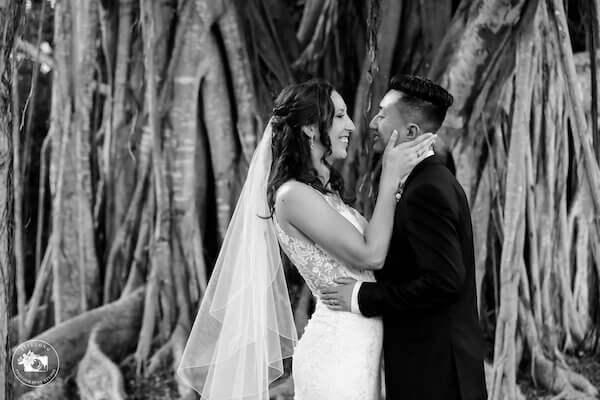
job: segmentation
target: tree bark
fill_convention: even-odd
[[[184,254],[184,262],[190,266],[188,273],[190,277],[189,285],[194,303],[198,301],[201,295],[197,289],[205,290],[207,273],[203,255],[195,249],[203,249],[202,233],[206,228],[206,214],[208,206],[208,183],[211,178],[209,171],[209,156],[204,128],[198,116],[200,101],[200,82],[208,68],[209,57],[203,57],[204,51],[201,21],[195,17],[195,4],[189,3],[182,19],[187,23],[178,24],[176,36],[181,37],[182,48],[180,57],[174,69],[172,106],[168,117],[178,138],[174,153],[173,162],[170,166],[172,179],[173,201],[174,212],[177,216],[174,221],[174,230],[180,232],[179,240]]]
[[[236,144],[233,122],[231,116],[232,105],[227,88],[224,61],[214,36],[209,35],[205,37],[204,50],[211,60],[201,85],[203,122],[207,129],[211,154],[219,154],[218,158],[214,157],[211,159],[215,182],[218,226],[220,241],[224,238],[240,188],[235,186],[237,168],[236,163],[239,158],[239,150]]]
[[[12,64],[11,57],[16,57],[14,47],[22,17],[24,5],[16,2],[0,4],[0,125],[0,178],[0,310],[4,310],[0,314],[0,400],[13,398],[8,382],[12,374],[8,350],[9,346],[9,319],[13,311],[12,303],[14,294],[15,264],[13,250],[13,235],[14,223],[12,185],[12,148],[13,144],[12,135],[14,127],[18,122],[13,120],[12,88],[11,84],[12,74]]]
[[[403,2],[395,0],[383,0],[380,8],[386,12],[380,16],[381,20],[377,34],[378,49],[374,60],[373,55],[367,54],[363,63],[360,80],[358,86],[353,114],[356,127],[355,133],[351,136],[351,140],[348,150],[348,158],[344,161],[343,174],[347,186],[350,191],[357,193],[358,207],[366,216],[370,216],[370,204],[372,196],[372,185],[369,177],[363,177],[365,185],[359,189],[358,184],[361,172],[365,173],[372,167],[371,140],[368,127],[371,118],[376,112],[378,105],[385,93],[392,70],[392,63],[400,24]]]
[[[13,183],[14,207],[15,235],[14,252],[16,267],[17,310],[18,314],[19,340],[23,340],[24,328],[25,296],[25,269],[24,238],[23,207],[24,202],[23,195],[23,179],[21,159],[20,110],[19,93],[17,84],[18,80],[18,67],[15,56],[12,59],[12,97],[13,105],[12,110],[15,122],[12,126],[13,164]]]
[[[135,345],[141,322],[144,293],[145,288],[139,288],[128,296],[119,300],[83,313],[60,324],[59,324],[32,339],[42,340],[53,345],[60,357],[60,366],[59,377],[65,377],[70,374],[84,355],[92,332],[96,331],[95,339],[108,357],[118,359],[129,353]],[[13,377],[11,381],[15,391],[21,393],[31,389],[17,383]]]
[[[490,391],[492,400],[508,398],[514,399],[521,396],[516,387],[516,368],[519,361],[516,357],[514,340],[516,333],[518,302],[519,267],[522,262],[524,245],[526,193],[524,169],[526,165],[525,149],[529,144],[527,125],[529,123],[534,72],[532,48],[529,44],[533,37],[532,32],[527,32],[519,38],[519,46],[517,50],[514,88],[515,92],[515,112],[511,126],[504,212],[504,241],[502,249],[500,269],[500,311],[497,322],[494,355],[494,373]]]
[[[102,323],[101,321],[92,331],[88,342],[86,352],[79,364],[77,369],[76,380],[81,400],[109,399],[114,400],[121,400],[125,399],[125,394],[123,380],[119,367],[107,356],[101,347],[98,338]],[[111,339],[108,344],[114,346],[114,342]]]
[[[448,33],[433,62],[429,75],[454,95],[454,102],[448,112],[440,134],[451,145],[456,163],[457,178],[465,190],[468,199],[472,202],[473,188],[476,168],[471,137],[476,132],[470,132],[466,129],[474,102],[483,84],[487,81],[490,68],[497,60],[499,50],[503,48],[510,37],[523,12],[524,0],[509,2],[500,0],[484,1],[480,0],[476,1],[464,0],[454,16]]]
[[[98,0],[89,0],[82,3],[63,0],[56,3],[55,12],[55,29],[57,68],[55,72],[52,100],[52,158],[51,167],[55,187],[51,185],[54,197],[53,228],[56,232],[55,239],[53,292],[56,322],[60,322],[96,305],[99,299],[98,286],[99,273],[96,256],[92,212],[90,157],[90,141],[92,136],[90,132],[91,93],[95,60],[95,44],[98,21]]]
[[[171,257],[169,246],[170,216],[170,208],[167,182],[163,135],[157,100],[158,91],[157,86],[157,60],[155,49],[157,44],[156,11],[156,5],[147,0],[140,0],[140,8],[144,46],[144,65],[146,77],[146,88],[145,101],[148,112],[148,127],[152,142],[152,174],[155,206],[156,212],[151,242],[151,269],[148,277],[150,282],[146,295],[142,327],[136,353],[137,368],[138,376],[141,372],[143,365],[150,352],[151,341],[155,334],[155,329],[158,323],[159,331],[164,338],[170,330],[170,325],[175,322],[172,317],[173,296],[170,290],[169,268]],[[160,302],[165,316],[159,319],[158,308]]]
[[[131,55],[132,27],[134,8],[134,0],[118,0],[118,30],[116,46],[116,56],[114,72],[112,103],[110,107],[112,111],[112,119],[109,126],[105,127],[106,133],[105,146],[109,154],[105,160],[105,165],[107,177],[107,184],[112,191],[106,196],[110,206],[108,215],[112,218],[110,224],[113,228],[106,231],[109,236],[119,226],[125,215],[126,209],[132,194],[131,189],[134,185],[135,171],[134,164],[130,151],[132,137],[128,119],[128,115],[130,111],[126,95],[129,83],[128,78],[129,66],[131,62]]]
[[[326,2],[322,0],[307,0],[304,6],[301,20],[297,32],[297,39],[300,46],[305,47],[308,43],[316,27],[320,15]]]
[[[422,27],[425,52],[423,64],[423,70],[428,71],[431,66],[434,57],[445,36],[452,17],[452,6],[451,2],[438,2],[435,0],[422,0],[420,3],[420,26]]]
[[[586,123],[585,112],[581,101],[582,95],[577,81],[577,77],[572,49],[570,43],[570,38],[563,4],[555,0],[548,0],[548,7],[555,25],[554,32],[556,36],[556,40],[559,46],[562,66],[566,79],[568,94],[574,119],[574,126],[576,133],[574,136],[578,147],[581,146],[588,183],[593,192],[595,188],[600,187],[600,171],[592,149],[592,137]],[[600,214],[600,195],[594,195],[592,198],[596,214]]]
[[[236,128],[246,162],[249,164],[257,142],[258,118],[257,101],[253,84],[252,73],[236,7],[229,5],[218,22],[222,36],[227,58],[227,63],[230,71],[235,101]]]

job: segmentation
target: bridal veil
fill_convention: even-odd
[[[297,340],[297,336],[275,231],[267,198],[267,185],[272,159],[272,129],[270,121],[251,161],[247,177],[222,245],[221,250],[187,342],[178,371],[179,375],[206,400],[245,399],[269,400],[268,385],[283,374],[283,359],[290,357]]]

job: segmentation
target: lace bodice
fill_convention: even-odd
[[[318,245],[307,240],[288,235],[282,228],[274,215],[273,219],[280,246],[301,274],[313,294],[317,299],[315,309],[294,351],[292,371],[294,383],[295,400],[327,399],[332,400],[378,400],[380,396],[380,366],[383,332],[382,321],[378,318],[366,318],[358,314],[330,310],[320,300],[319,289],[325,286],[333,285],[336,278],[351,277],[360,281],[374,281],[374,273],[369,270],[358,270],[350,268]],[[362,233],[367,222],[358,212],[346,204],[337,195],[322,195],[328,204],[351,223]]]
[[[342,277],[350,277],[359,281],[370,282],[375,281],[373,272],[369,270],[359,270],[350,268],[330,254],[317,244],[288,235],[279,225],[275,215],[273,218],[280,246],[296,267],[314,296],[319,297],[319,288],[332,285],[335,279]],[[343,202],[337,195],[329,194],[323,196],[329,205],[350,222],[362,233],[368,222],[357,211]]]

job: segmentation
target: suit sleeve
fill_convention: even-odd
[[[419,187],[407,199],[407,219],[406,228],[410,244],[414,250],[416,267],[419,272],[419,277],[407,283],[399,284],[391,282],[363,283],[358,294],[358,302],[362,314],[368,317],[375,316],[390,312],[421,311],[451,304],[457,300],[463,290],[465,282],[465,269],[457,227],[459,213],[455,198],[443,194],[441,189],[430,184]],[[398,268],[409,267],[406,265],[395,265],[387,267]]]

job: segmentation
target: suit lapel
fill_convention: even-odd
[[[410,280],[414,278],[414,270],[403,268],[400,270],[395,266],[397,263],[396,257],[400,256],[397,252],[405,252],[407,239],[404,230],[402,229],[406,215],[406,202],[401,200],[396,209],[394,220],[394,226],[392,236],[392,246],[395,246],[391,256],[391,258],[389,253],[384,268],[376,274],[377,279],[392,279],[392,276],[396,276],[393,279],[400,282]],[[443,165],[443,161],[436,155],[427,158],[413,168],[406,180],[403,187],[404,193],[410,183],[420,172],[430,165],[439,164]],[[388,269],[386,267],[389,262],[393,266]],[[402,257],[407,257],[410,255],[406,254]]]

